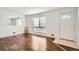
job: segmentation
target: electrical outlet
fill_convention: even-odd
[[[51,34],[51,36],[54,36],[54,34]]]

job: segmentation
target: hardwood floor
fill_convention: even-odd
[[[60,45],[53,42],[53,40],[55,40],[55,38],[47,37],[47,36],[40,36],[40,35],[35,35],[35,34],[20,34],[20,35],[9,36],[10,37],[0,38],[0,51],[40,51],[41,50],[41,51],[78,51],[79,49],[74,49],[74,48],[66,47],[64,45]],[[33,39],[37,41],[34,41],[35,44],[33,44]],[[35,36],[36,38],[33,38]],[[38,42],[38,43],[35,43],[35,42]],[[46,43],[43,43],[43,42],[46,42]],[[38,41],[38,39],[40,40]],[[44,39],[44,40],[43,39]],[[33,48],[34,48],[34,49]],[[35,50],[34,50],[35,49]]]

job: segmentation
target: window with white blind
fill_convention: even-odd
[[[21,19],[19,18],[10,18],[10,25],[21,25]]]
[[[34,32],[45,33],[46,33],[46,17],[44,16],[40,17],[37,17],[33,18],[33,26]]]

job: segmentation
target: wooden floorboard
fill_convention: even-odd
[[[0,51],[34,51],[32,47],[32,41],[33,37],[32,39],[33,34],[20,34],[18,35],[10,36],[2,38],[0,38]],[[45,38],[47,42],[46,46],[46,48],[47,46],[46,51],[79,51],[78,49],[73,48],[62,45],[57,44],[52,41],[56,39],[54,38],[44,36],[44,39]],[[36,36],[43,37],[43,36],[38,35],[34,35]]]

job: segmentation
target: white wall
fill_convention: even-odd
[[[51,36],[51,34],[55,34],[55,38],[59,38],[59,21],[60,17],[59,19],[61,13],[70,12],[74,12],[76,14],[76,8],[59,8],[61,9],[54,10],[44,13],[37,14],[35,15],[31,15],[27,17],[28,21],[27,19],[28,22],[29,32],[34,33],[35,33],[33,30],[33,20],[32,22],[33,17],[38,16],[44,16],[42,15],[46,16],[47,24],[47,30],[46,34],[42,34],[45,35]],[[75,39],[73,40],[76,40],[76,34],[77,34],[75,30],[76,30],[75,28],[74,31],[73,30],[74,34],[73,34]],[[74,28],[76,27],[76,23],[73,24],[75,24],[74,27]],[[74,21],[75,19],[76,21],[76,16],[74,16],[75,17]],[[37,33],[35,34],[39,34],[41,33]]]
[[[4,14],[2,11],[2,14],[0,10],[0,38],[9,36],[14,35],[13,32],[16,32],[16,34],[20,34],[24,33],[25,20],[24,16],[20,16],[16,13],[12,13],[10,12],[4,11]],[[16,17],[14,16],[21,17],[22,25],[15,25],[13,26],[9,24],[10,19],[7,17]]]
[[[77,40],[79,46],[79,7],[78,9],[78,23],[77,21],[78,25],[77,27],[78,31],[77,29],[77,34],[78,42]]]

